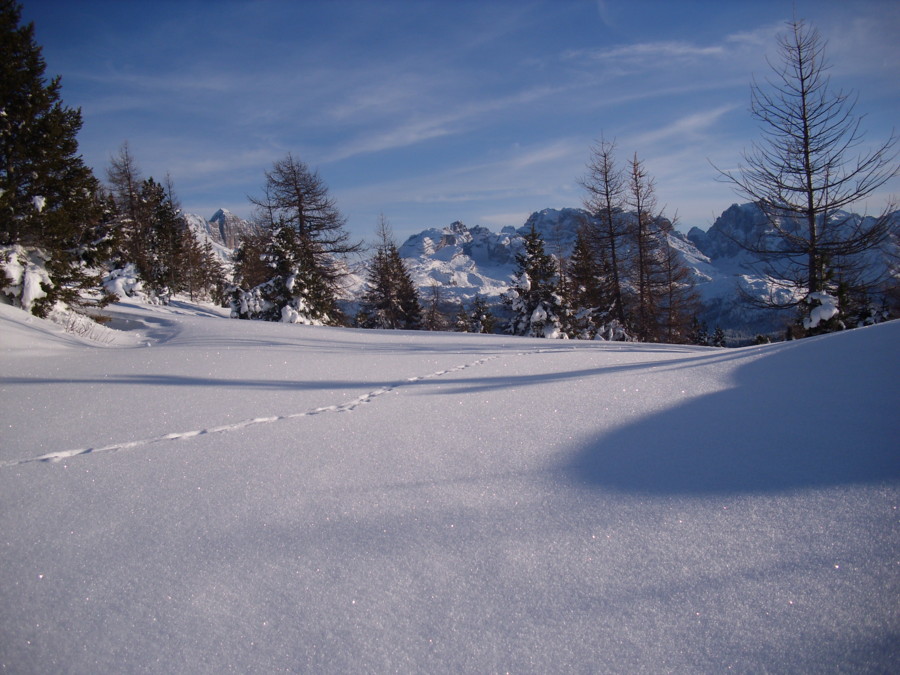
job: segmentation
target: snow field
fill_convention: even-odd
[[[488,336],[341,330],[223,320],[183,307],[115,307],[120,319],[152,346],[94,347],[2,309],[0,400],[0,666],[15,672],[424,672],[668,672],[887,671],[897,662],[898,500],[896,323],[789,344],[739,350],[532,340]],[[48,454],[113,445],[108,451],[41,461]]]

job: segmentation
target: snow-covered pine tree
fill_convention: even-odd
[[[470,317],[464,303],[460,301],[454,322],[454,330],[457,332],[472,332],[472,325]]]
[[[238,288],[233,291],[231,301],[233,318],[253,319],[312,325],[325,325],[335,323],[333,316],[337,312],[332,289],[320,273],[309,242],[304,242],[295,229],[290,227],[282,227],[274,230],[266,243],[265,255],[271,275],[269,280],[247,290]]]
[[[485,298],[476,293],[469,316],[470,320],[470,328],[471,332],[489,334],[493,333],[496,325],[496,320]]]
[[[145,221],[139,231],[144,237],[143,245],[144,249],[138,269],[148,288],[163,302],[168,302],[172,295],[181,290],[181,283],[179,266],[184,253],[186,225],[170,193],[151,177],[141,183],[140,198]],[[137,232],[133,232],[131,236],[137,236]]]
[[[545,252],[544,242],[532,224],[531,230],[523,236],[524,248],[522,252],[516,255],[517,268],[513,283],[502,298],[513,314],[507,325],[507,332],[515,335],[550,338],[560,338],[567,337],[563,324],[565,313],[564,303],[558,292],[559,278],[558,262],[550,255]]]
[[[46,66],[41,47],[35,42],[33,23],[20,27],[21,7],[11,0],[1,0],[0,5],[0,211],[3,215],[0,225],[0,277],[5,280],[12,302],[42,316],[47,314],[58,300],[75,307],[104,304],[112,298],[92,293],[100,290],[101,277],[94,267],[108,252],[109,215],[97,180],[78,154],[77,135],[82,125],[81,110],[64,107],[62,102],[60,77],[45,81]],[[22,294],[29,283],[32,287],[24,300]]]

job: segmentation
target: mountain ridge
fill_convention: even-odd
[[[546,209],[532,213],[521,227],[505,226],[496,232],[482,225],[468,226],[458,220],[443,228],[431,227],[409,236],[398,248],[424,301],[432,296],[436,285],[444,312],[452,315],[461,302],[468,307],[478,294],[501,312],[500,297],[511,286],[515,272],[515,257],[523,249],[523,237],[533,226],[544,241],[547,252],[561,258],[569,257],[579,227],[593,219],[588,212],[579,208]],[[737,242],[766,236],[776,243],[767,220],[754,203],[734,204],[723,211],[708,230],[695,227],[685,233],[672,229],[667,240],[679,259],[689,270],[703,309],[697,317],[711,328],[719,326],[737,340],[749,338],[758,333],[774,334],[782,331],[795,317],[789,312],[752,307],[742,300],[739,286],[761,298],[780,291],[754,269],[755,257]],[[185,214],[186,221],[202,240],[209,240],[222,258],[228,261],[241,236],[251,229],[251,224],[224,209],[219,209],[209,220],[195,214]],[[900,283],[900,216],[899,209],[890,214],[890,234],[883,246],[866,253],[865,263],[872,276],[889,277]],[[365,261],[351,269],[342,303],[347,314],[355,314],[358,299],[365,285],[367,265]],[[837,216],[855,224],[871,217],[842,212]]]

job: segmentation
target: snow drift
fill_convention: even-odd
[[[0,667],[14,672],[394,672],[828,672],[885,672],[898,663],[897,565],[899,492],[897,322],[796,342],[736,350],[328,328],[222,320],[221,310],[176,303],[168,307],[120,305],[109,310],[121,338],[101,347],[10,307],[0,306]]]

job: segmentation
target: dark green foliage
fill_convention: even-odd
[[[712,337],[710,341],[710,345],[714,347],[726,347],[726,338],[723,330],[720,326],[716,326]]]
[[[245,235],[233,256],[234,266],[234,283],[238,286],[246,289],[255,287],[270,280],[274,274],[266,259],[266,252],[268,248],[269,233],[263,230],[258,229]]]
[[[461,304],[456,318],[455,329],[460,332],[466,332],[490,334],[494,332],[496,325],[496,319],[492,312],[486,300],[481,296],[476,294],[472,302],[470,310],[466,311],[465,307]]]
[[[176,293],[186,293],[193,299],[213,297],[221,300],[225,282],[223,266],[208,242],[201,244],[187,225],[177,201],[170,180],[166,187],[151,178],[141,181],[126,144],[108,172],[116,205],[116,239],[118,243],[117,265],[133,263],[147,291],[159,301],[166,302]]]
[[[512,310],[513,315],[507,326],[507,332],[516,335],[539,337],[565,337],[563,322],[566,310],[559,292],[560,281],[557,261],[550,255],[545,252],[544,243],[539,233],[533,227],[524,237],[524,250],[516,256],[517,269],[514,282],[503,298],[504,303]]]
[[[565,284],[566,305],[572,309],[568,327],[571,336],[583,339],[594,339],[601,328],[611,318],[609,309],[613,302],[604,283],[606,279],[590,232],[585,226],[578,231],[571,256],[566,267]]]
[[[688,343],[701,346],[708,346],[710,342],[710,338],[706,322],[700,321],[695,315],[692,319],[690,328],[688,334]]]
[[[268,281],[261,283],[248,290],[234,289],[231,296],[232,316],[239,318],[319,325],[334,323],[339,314],[330,289],[319,274],[308,247],[301,242],[296,232],[290,228],[280,228],[267,243],[266,254],[271,275]]]
[[[387,222],[382,218],[379,223],[378,237],[379,241],[374,255],[370,263],[366,288],[362,297],[360,312],[357,318],[357,325],[367,328],[398,329],[416,329],[421,327],[422,313],[418,294],[408,269],[392,239]]]
[[[60,78],[45,80],[45,66],[40,47],[35,43],[33,25],[19,26],[21,12],[18,3],[2,0],[0,4],[0,246],[18,245],[28,249],[41,249],[46,253],[49,282],[42,285],[46,295],[31,308],[33,312],[44,315],[57,300],[76,306],[103,304],[108,298],[89,300],[84,298],[84,291],[98,291],[100,283],[99,275],[89,269],[103,254],[108,230],[106,205],[99,195],[99,183],[78,155],[77,135],[82,125],[80,110],[64,107],[60,95]]]
[[[476,294],[473,300],[473,304],[470,313],[470,320],[471,332],[491,334],[495,331],[496,319],[491,311],[489,306],[484,298]]]

